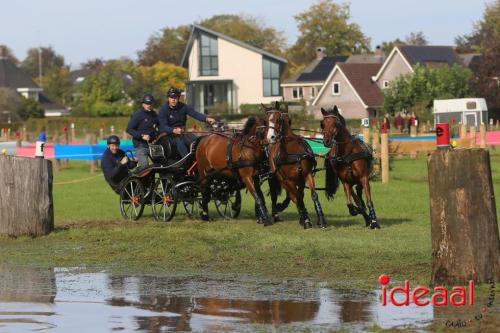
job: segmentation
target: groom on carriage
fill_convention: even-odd
[[[181,157],[186,156],[189,152],[189,148],[192,142],[196,141],[196,136],[186,132],[186,123],[188,115],[193,118],[199,121],[211,124],[216,123],[215,119],[197,111],[190,106],[179,101],[181,92],[178,88],[172,87],[167,90],[167,101],[160,109],[159,113],[160,135],[166,134],[167,139],[171,146],[176,148]]]

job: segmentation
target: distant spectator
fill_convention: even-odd
[[[403,132],[404,124],[404,119],[399,111],[394,119],[394,127],[399,131],[397,132],[401,133]]]
[[[390,122],[388,118],[389,117],[384,117],[381,126],[381,133],[388,133],[390,129]]]
[[[42,127],[42,128],[38,136],[38,141],[45,142],[46,142],[46,131],[45,127]]]

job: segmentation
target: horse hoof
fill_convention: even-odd
[[[312,228],[312,224],[308,221],[304,223],[303,226],[303,227],[305,230],[310,229]]]
[[[201,218],[202,220],[207,222],[210,221],[209,215],[207,214],[201,214]]]
[[[271,226],[273,225],[273,223],[270,219],[266,219],[268,220],[264,221],[264,227]]]
[[[373,229],[380,229],[380,226],[377,221],[372,221],[370,225],[370,228]]]
[[[278,214],[273,214],[273,217],[274,223],[281,222],[282,220],[279,216]]]
[[[264,223],[263,219],[259,218],[258,220],[257,218],[257,224],[263,224]]]

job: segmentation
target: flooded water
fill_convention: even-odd
[[[150,276],[123,276],[104,273],[85,273],[78,269],[53,269],[6,267],[0,265],[0,332],[113,332],[117,331],[154,332],[187,331],[207,332],[298,331],[308,330],[321,332],[334,328],[347,327],[357,332],[375,324],[383,328],[402,327],[406,326],[421,327],[434,319],[433,306],[421,307],[410,306],[401,308],[380,305],[380,292],[356,292],[330,289],[308,280],[263,281],[249,276],[209,275],[175,275],[162,277]]]

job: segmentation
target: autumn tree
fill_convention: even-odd
[[[366,52],[370,52],[370,39],[363,34],[358,24],[350,22],[350,3],[338,4],[331,0],[320,0],[313,5],[307,10],[299,14],[294,17],[297,23],[300,34],[296,42],[290,50],[292,62],[299,64],[306,64],[315,58],[315,49],[320,46],[325,47],[328,53],[334,55],[348,55]]]
[[[63,56],[56,53],[54,49],[50,45],[49,47],[31,48],[28,50],[26,58],[21,62],[21,68],[23,69],[33,77],[37,77],[39,74],[39,52],[41,52],[41,69],[43,74],[53,68],[61,68],[65,66],[65,62]]]
[[[413,45],[420,46],[428,45],[428,43],[427,39],[422,31],[417,31],[419,32],[412,32],[408,35],[405,38],[405,44],[409,45]]]
[[[0,57],[4,57],[8,59],[13,63],[16,65],[20,64],[19,63],[19,61],[12,51],[8,46],[4,45],[0,45]]]

